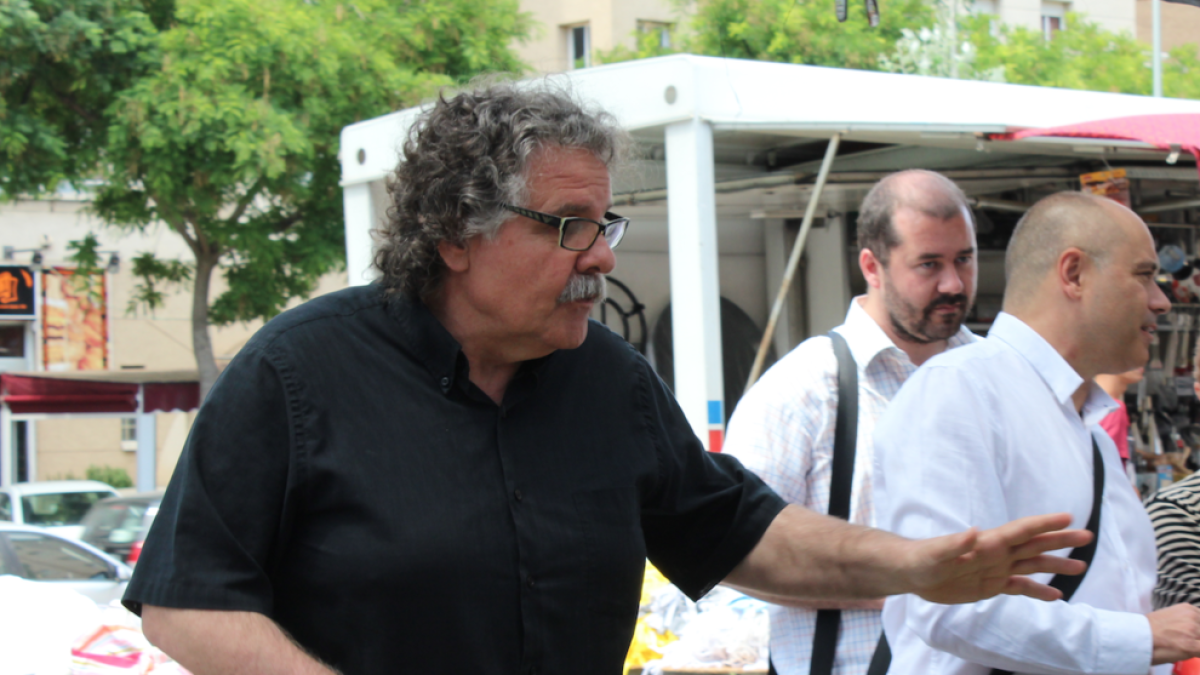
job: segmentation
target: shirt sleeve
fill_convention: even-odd
[[[1158,556],[1158,578],[1154,593],[1154,605],[1156,609],[1180,603],[1200,604],[1200,530],[1196,514],[1171,500],[1160,495],[1147,503],[1147,509],[1155,531]]]
[[[946,367],[921,368],[902,389],[876,427],[876,502],[882,527],[909,538],[925,538],[963,531],[973,526],[991,529],[1010,520],[1001,478],[1004,471],[1003,433],[998,426],[1011,420],[996,420],[996,405],[968,374]],[[1106,610],[1060,601],[1048,603],[1021,596],[1002,596],[966,605],[942,605],[909,594],[888,600],[883,619],[890,639],[903,627],[929,646],[972,663],[1019,672],[1049,673],[1099,673],[1143,675],[1149,670],[1152,640],[1147,619],[1142,614]],[[1045,584],[1049,575],[1036,577]]]
[[[142,603],[164,607],[271,612],[273,600],[270,570],[279,546],[281,527],[290,482],[294,479],[288,411],[284,384],[274,363],[259,349],[247,345],[219,377],[200,410],[152,526],[123,601],[128,608],[140,614]]]
[[[644,406],[650,431],[654,437],[659,464],[657,480],[642,508],[642,524],[648,556],[655,566],[691,598],[698,599],[726,577],[756,545],[769,525],[784,507],[786,503],[734,457],[705,451],[667,387],[646,367],[642,370],[646,396]]]
[[[832,438],[836,424],[836,364],[828,338],[820,337],[806,342],[774,365],[739,401],[728,426],[723,452],[736,457],[788,502],[813,508],[809,485],[818,447],[832,449]]]

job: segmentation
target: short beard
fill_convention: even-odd
[[[603,302],[606,297],[606,281],[604,275],[597,273],[585,274],[573,273],[567,285],[557,299],[558,305],[578,301],[584,301]]]
[[[904,299],[884,275],[885,292],[885,304],[893,331],[903,340],[918,344],[929,344],[950,338],[958,333],[968,311],[973,303],[973,299],[964,294],[943,294],[938,296],[923,308],[918,308]],[[935,307],[940,305],[959,305],[960,311],[950,323],[934,322],[932,315]]]

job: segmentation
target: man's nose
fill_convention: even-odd
[[[1157,315],[1164,314],[1170,310],[1171,306],[1171,302],[1162,289],[1157,283],[1152,283],[1153,289],[1150,296],[1150,308],[1153,313]]]
[[[943,271],[939,278],[938,289],[939,293],[950,295],[957,295],[963,293],[965,289],[965,283],[959,271],[956,266],[947,266]]]
[[[615,267],[616,262],[615,253],[604,237],[600,235],[590,248],[580,254],[577,260],[576,268],[577,272],[586,274],[591,273],[610,274]]]

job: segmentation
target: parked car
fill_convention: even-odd
[[[77,480],[17,483],[0,488],[0,521],[4,521],[41,527],[63,536],[78,539],[83,529],[81,523],[91,506],[102,499],[119,495],[115,488],[97,481]]]
[[[130,567],[88,544],[61,536],[37,527],[0,522],[0,575],[13,575],[33,582],[42,582],[72,589],[103,605],[121,597],[132,574]]]
[[[94,504],[84,519],[81,539],[131,566],[135,564],[141,552],[143,542],[158,509],[164,493],[160,491],[104,499]]]

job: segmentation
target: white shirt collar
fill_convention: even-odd
[[[1085,381],[1050,343],[1032,328],[1013,315],[1001,311],[988,334],[988,339],[996,339],[1006,344],[1026,359],[1047,385],[1060,404],[1073,406],[1072,396]],[[1110,412],[1118,407],[1116,401],[1093,382],[1081,412],[1085,425],[1097,423]]]
[[[843,324],[835,329],[845,338],[856,363],[862,368],[866,368],[875,357],[889,349],[894,350],[894,354],[906,362],[911,363],[907,353],[894,344],[890,337],[866,311],[862,305],[868,296],[862,295],[853,298]],[[965,325],[960,327],[959,332],[948,340],[947,350],[975,341],[979,338],[969,331]]]

